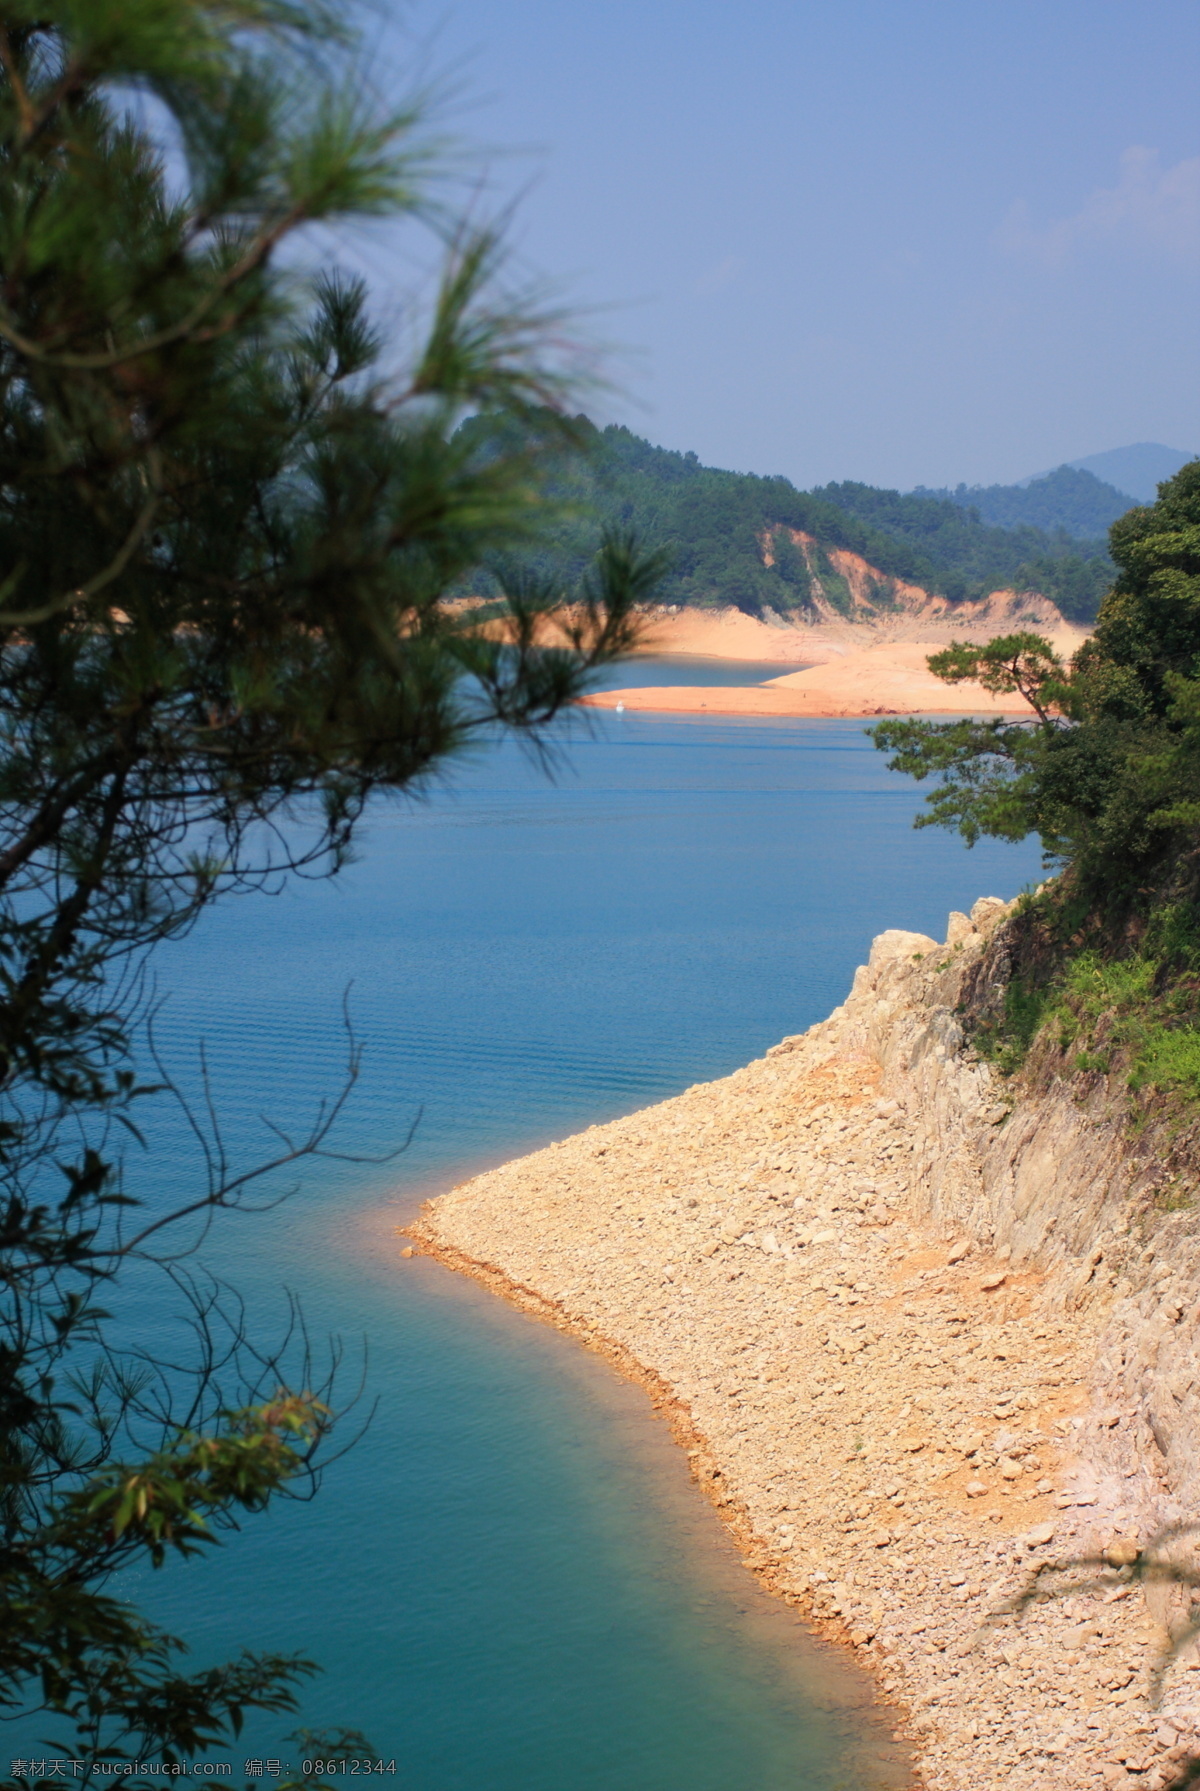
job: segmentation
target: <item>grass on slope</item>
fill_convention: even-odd
[[[1181,902],[1159,909],[1138,945],[1124,956],[1113,956],[1091,944],[1068,953],[1052,975],[1039,968],[1015,976],[1007,987],[1002,1017],[979,1028],[974,1041],[1003,1074],[1011,1075],[1023,1066],[1035,1048],[1058,1056],[1057,1072],[1066,1076],[1121,1071],[1130,1091],[1151,1090],[1175,1096],[1189,1108],[1200,1107],[1200,927],[1194,905]]]

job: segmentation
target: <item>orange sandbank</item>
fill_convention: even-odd
[[[814,665],[755,686],[708,687],[700,686],[627,688],[597,693],[582,699],[588,706],[664,712],[795,716],[830,718],[922,713],[997,715],[1028,715],[1033,712],[1021,697],[995,697],[975,682],[949,686],[930,673],[925,660],[944,643],[891,640],[844,654],[830,663]]]
[[[902,587],[908,603],[886,614],[864,607],[848,618],[825,606],[822,613],[800,620],[773,615],[751,616],[734,608],[703,610],[687,607],[649,606],[641,612],[641,636],[632,653],[636,656],[678,656],[779,663],[781,673],[788,666],[810,668],[828,661],[840,661],[876,645],[919,647],[928,653],[955,640],[984,641],[1016,629],[1034,629],[1052,640],[1061,652],[1072,653],[1086,632],[1070,625],[1051,602],[1035,594],[999,590],[978,601],[953,606],[914,587]],[[546,618],[544,643],[568,645],[564,622],[580,618],[566,612]],[[506,622],[495,619],[481,623],[481,633],[490,638],[510,638]],[[447,607],[468,619],[475,600],[463,600]]]

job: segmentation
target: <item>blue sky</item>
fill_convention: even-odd
[[[387,49],[449,72],[457,92],[448,120],[481,154],[494,204],[520,193],[512,234],[520,268],[549,278],[569,301],[598,309],[587,328],[617,349],[608,363],[619,387],[603,414],[715,464],[788,476],[803,485],[848,477],[892,485],[1007,481],[1078,456],[1142,439],[1200,448],[1200,9],[1194,0],[719,0],[459,0],[449,8],[385,1]]]

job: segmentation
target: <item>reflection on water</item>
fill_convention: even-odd
[[[611,689],[674,686],[699,686],[722,687],[759,684],[803,669],[808,661],[728,661],[706,656],[671,655],[635,657],[604,669],[598,680],[598,687]]]
[[[359,1154],[388,1148],[422,1112],[413,1148],[392,1166],[316,1163],[283,1211],[222,1225],[204,1256],[243,1291],[256,1329],[269,1335],[291,1287],[302,1294],[313,1331],[369,1340],[368,1382],[379,1408],[363,1442],[332,1471],[316,1503],[283,1508],[196,1569],[142,1576],[129,1588],[192,1640],[197,1664],[240,1645],[311,1651],[326,1671],[303,1695],[303,1722],[361,1726],[399,1766],[409,1791],[855,1791],[904,1781],[885,1715],[869,1709],[867,1683],[754,1586],[646,1399],[597,1358],[430,1263],[401,1263],[391,1229],[416,1200],[479,1167],[724,1073],[830,1010],[883,926],[933,930],[982,893],[1011,894],[1038,873],[1035,852],[988,843],[969,855],[950,837],[911,831],[914,787],[890,775],[855,723],[601,716],[581,730],[553,783],[512,747],[463,767],[454,788],[377,816],[358,863],[337,883],[228,905],[161,959],[163,1047],[186,1081],[202,1034],[232,1148],[256,1155],[268,1140],[258,1115],[296,1125],[337,1081],[344,988],[368,1053],[343,1140]],[[195,1153],[176,1118],[163,1116],[152,1155],[129,1173],[152,1200],[191,1191]],[[282,1724],[253,1723],[246,1752],[279,1752]],[[141,1306],[146,1338],[170,1334],[168,1317]]]

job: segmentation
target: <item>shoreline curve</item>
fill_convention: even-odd
[[[1200,1734],[1192,1664],[1172,1675],[1165,1703],[1154,1705],[1153,1641],[1115,1691],[1102,1679],[1059,1672],[1081,1614],[1062,1599],[1029,1607],[1018,1630],[1013,1602],[1032,1577],[1102,1550],[1152,1514],[1154,1488],[1126,1481],[1115,1491],[1085,1445],[1105,1306],[930,1209],[926,1181],[938,1134],[929,1089],[956,1113],[966,1166],[1010,1116],[1003,1083],[978,1055],[950,1064],[946,1043],[958,982],[1012,905],[985,897],[966,915],[952,915],[945,943],[898,930],[879,937],[846,1002],[823,1021],[737,1071],[472,1178],[427,1205],[402,1231],[423,1252],[579,1340],[649,1392],[758,1581],[868,1668],[916,1758],[917,1783],[938,1791],[1092,1791],[1117,1748],[1148,1763],[1169,1749],[1158,1733]],[[1119,1638],[1122,1606],[1100,1620]],[[1129,1596],[1115,1580],[1101,1604]]]
[[[475,1282],[517,1310],[571,1338],[603,1360],[626,1381],[646,1392],[656,1413],[664,1418],[674,1443],[685,1452],[691,1479],[732,1538],[742,1563],[767,1593],[795,1611],[815,1637],[849,1655],[873,1692],[873,1708],[889,1712],[896,1725],[891,1739],[899,1754],[908,1753],[911,1791],[922,1791],[923,1782],[915,1763],[906,1707],[885,1690],[867,1664],[853,1658],[850,1631],[841,1620],[815,1611],[811,1600],[785,1582],[778,1562],[756,1531],[750,1514],[738,1496],[720,1491],[719,1455],[696,1423],[688,1403],[664,1377],[616,1339],[588,1321],[572,1316],[560,1302],[513,1278],[495,1264],[476,1259],[430,1232],[418,1219],[396,1228],[396,1235],[412,1241],[415,1253]]]

